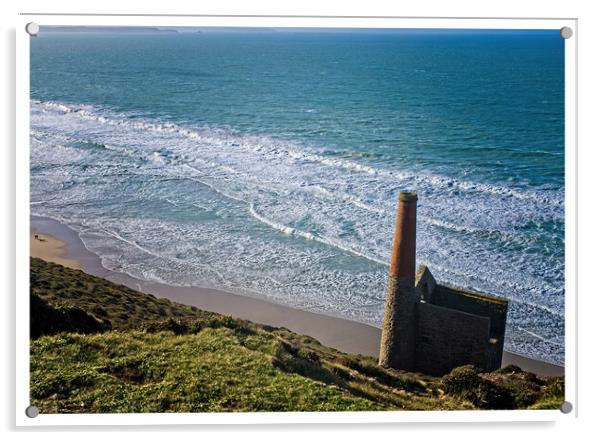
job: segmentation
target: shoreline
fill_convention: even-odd
[[[30,220],[31,240],[30,255],[61,264],[81,270],[87,273],[136,290],[180,303],[195,306],[201,309],[276,327],[285,327],[294,332],[314,337],[323,344],[345,352],[368,355],[378,357],[381,330],[373,326],[337,317],[310,312],[278,304],[267,300],[245,296],[210,288],[172,286],[155,282],[140,280],[125,274],[109,270],[102,266],[100,257],[86,249],[78,234],[67,226],[53,219],[31,215]],[[564,367],[543,361],[504,351],[502,366],[513,364],[542,376],[564,376]],[[36,233],[48,241],[38,243],[32,236]]]

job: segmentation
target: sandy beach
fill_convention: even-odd
[[[81,269],[80,262],[76,259],[64,258],[66,251],[65,249],[66,243],[48,234],[44,234],[33,230],[30,234],[30,255],[74,269]]]
[[[99,257],[86,249],[76,232],[53,219],[31,216],[31,224],[30,251],[32,256],[80,270],[155,296],[198,307],[202,309],[277,327],[285,327],[295,332],[312,336],[324,344],[346,352],[378,356],[380,329],[369,325],[340,318],[300,310],[274,303],[266,300],[239,295],[214,289],[172,286],[140,280],[121,273],[111,271],[103,267]],[[564,367],[508,352],[504,352],[502,365],[514,364],[540,375],[564,375]]]

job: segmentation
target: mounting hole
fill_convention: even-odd
[[[571,37],[573,34],[573,32],[571,28],[569,27],[564,27],[560,29],[560,34],[562,38],[567,39],[571,38]]]
[[[573,409],[573,405],[569,402],[568,401],[564,401],[561,405],[560,407],[560,411],[565,414],[569,414],[572,410]]]
[[[26,416],[30,418],[34,418],[38,416],[39,415],[39,411],[37,407],[38,406],[32,405],[30,406],[28,406],[25,411]]]
[[[38,24],[34,22],[31,22],[27,24],[25,28],[26,32],[31,36],[37,36],[38,32],[39,32],[40,28]]]

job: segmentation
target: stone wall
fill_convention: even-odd
[[[434,375],[442,375],[447,373],[457,366],[471,364],[487,370],[491,367],[491,357],[489,353],[490,321],[488,317],[474,315],[460,311],[431,304],[420,302],[417,306],[417,321],[415,363],[415,370]]]
[[[503,339],[492,339],[489,343],[488,347],[486,371],[492,371],[500,368],[503,355]]]
[[[420,299],[428,303],[431,303],[431,297],[435,290],[437,286],[436,280],[435,279],[428,268],[423,264],[421,264],[416,274],[416,288],[420,294]]]
[[[439,306],[457,310],[472,314],[491,318],[491,337],[501,340],[502,346],[505,330],[508,304],[507,300],[487,295],[455,289],[438,284],[431,296],[431,303]]]

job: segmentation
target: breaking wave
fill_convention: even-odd
[[[306,145],[273,136],[240,132],[228,127],[194,126],[123,114],[89,105],[31,101],[31,213],[67,220],[72,225],[86,226],[82,238],[90,249],[101,256],[106,265],[142,279],[159,279],[165,283],[217,287],[245,294],[258,294],[304,309],[334,314],[376,325],[380,323],[397,193],[403,189],[419,192],[418,231],[418,261],[427,263],[440,281],[511,298],[508,348],[524,353],[532,343],[551,360],[562,362],[562,349],[553,343],[563,329],[564,299],[564,198],[562,188],[549,186],[533,187],[462,180],[450,170],[449,175],[431,173],[418,167],[394,168],[378,161],[377,155],[340,153],[319,145]]]

